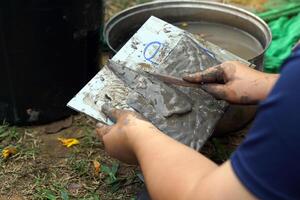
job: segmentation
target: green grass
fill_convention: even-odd
[[[96,138],[94,132],[94,124],[86,123],[84,119],[75,120],[73,127],[64,131],[66,135],[76,132],[80,132],[79,136],[80,144],[71,148],[67,148],[67,154],[63,155],[57,154],[58,158],[53,158],[45,156],[41,151],[42,142],[40,138],[43,133],[39,133],[35,128],[20,128],[10,127],[6,125],[0,126],[1,136],[0,149],[10,145],[17,147],[18,153],[6,160],[0,159],[0,195],[7,194],[11,194],[17,192],[28,199],[35,199],[40,200],[44,199],[57,200],[66,199],[95,200],[100,199],[104,200],[115,199],[122,199],[133,200],[136,193],[143,184],[138,177],[139,172],[133,167],[122,164],[107,156],[104,151],[103,143]],[[218,163],[221,163],[228,159],[233,149],[227,144],[231,142],[225,138],[213,138],[209,141],[207,146],[208,151],[207,156]],[[95,176],[92,160],[97,160],[101,165],[101,170],[99,176]],[[70,184],[79,184],[78,194],[70,191]],[[48,135],[53,138],[53,135]],[[59,137],[54,135],[54,138]]]
[[[72,156],[69,160],[69,164],[71,168],[74,172],[75,173],[79,176],[81,176],[79,177],[85,176],[89,177],[90,175],[90,167],[91,169],[90,162],[88,160],[80,159],[79,157],[79,159],[74,156]]]
[[[5,124],[0,125],[0,142],[4,141],[5,140],[6,140],[10,142],[15,142],[19,140],[21,136],[19,132],[18,132],[16,127],[9,127],[9,125],[4,123]]]
[[[39,200],[55,200],[60,199],[65,200],[69,200],[70,198],[69,194],[65,187],[60,183],[58,182],[48,183],[48,177],[46,176],[42,177],[36,177],[35,183],[36,187],[34,197],[34,199]]]

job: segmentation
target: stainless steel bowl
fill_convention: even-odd
[[[183,1],[173,0],[171,1],[158,1],[139,5],[123,11],[114,16],[106,25],[104,31],[104,37],[111,50],[117,52],[119,48],[123,46],[150,16],[155,16],[170,23],[175,24],[181,22],[195,22],[203,21],[224,24],[245,31],[257,39],[263,47],[263,51],[256,53],[258,55],[249,60],[256,65],[256,69],[262,70],[263,66],[263,58],[265,51],[269,46],[272,39],[271,31],[266,23],[258,17],[251,13],[243,9],[236,7],[215,2],[199,1]],[[255,116],[256,106],[245,106],[231,105],[217,127],[215,132],[219,134],[236,131],[246,125]]]

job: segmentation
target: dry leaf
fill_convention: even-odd
[[[6,148],[2,150],[2,156],[5,160],[6,159],[11,156],[17,153],[17,149],[14,147],[6,147]]]
[[[188,23],[184,22],[180,24],[182,25],[180,26],[184,27],[188,27],[190,25]]]
[[[100,172],[101,168],[101,164],[96,160],[94,160],[93,163],[94,168],[94,172],[95,176],[98,176]]]
[[[58,140],[62,142],[63,145],[69,148],[73,146],[74,145],[80,144],[79,143],[79,141],[77,139],[73,138],[58,138]]]

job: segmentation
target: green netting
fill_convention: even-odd
[[[273,40],[272,43],[266,53],[265,60],[265,71],[267,72],[271,72],[275,73],[278,72],[280,67],[286,58],[288,58],[291,54],[293,46],[295,45],[300,38],[300,12],[299,14],[291,18],[286,17],[282,17],[276,20],[269,23],[269,25],[272,31],[273,36]]]
[[[266,53],[265,58],[265,71],[268,72],[275,73],[279,72],[280,67],[284,61],[291,55],[292,49],[293,47],[300,38],[300,0],[268,0],[263,6],[266,12],[260,13],[257,14],[268,23],[273,35],[273,40],[269,48]]]
[[[273,4],[269,5],[270,3],[265,4],[264,7],[267,11],[262,13],[257,14],[263,19],[268,22],[272,21],[284,16],[291,16],[295,15],[300,12],[300,1],[296,2],[287,3],[283,5],[279,6],[274,6],[279,4]]]

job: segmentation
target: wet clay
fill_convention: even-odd
[[[237,59],[237,57],[230,55],[225,51],[218,51],[219,48],[203,40],[198,38],[187,32],[184,32],[180,40],[171,51],[166,50],[162,47],[160,54],[164,58],[160,60],[158,68],[150,70],[152,74],[145,72],[135,71],[117,63],[110,61],[107,66],[130,90],[128,94],[126,103],[155,125],[159,129],[171,137],[186,145],[198,150],[203,146],[205,142],[211,135],[217,123],[227,109],[228,105],[225,101],[218,100],[210,94],[203,90],[202,87],[185,87],[173,84],[169,85],[152,75],[155,74],[167,75],[171,77],[182,77],[188,74],[201,72],[214,66],[217,73],[209,74],[204,78],[210,81],[214,78],[221,82],[225,82],[222,71],[217,67],[223,62],[227,60]],[[146,69],[151,66],[138,64],[141,68]]]
[[[209,94],[200,88],[193,88],[177,86],[173,87],[188,96],[191,102],[192,108],[190,112],[184,114],[167,117],[163,116],[151,102],[148,98],[146,98],[138,92],[135,91],[131,92],[126,103],[140,113],[162,131],[173,138],[197,150],[201,148],[212,133],[214,127],[225,111],[228,105],[226,102],[217,100]],[[160,65],[160,69],[155,72],[158,74],[167,74],[171,76],[180,77],[188,73],[193,73],[202,71],[210,67],[219,65],[220,61],[216,59],[214,53],[209,51],[205,46],[194,39],[192,35],[186,33],[182,38],[177,45],[169,54]]]
[[[246,60],[249,60],[255,57],[263,51],[263,48],[261,44],[257,39],[246,32],[234,27],[229,26],[221,24],[206,22],[189,22],[185,23],[181,23],[175,24],[185,30],[191,33],[196,34],[200,36],[206,40],[211,42],[237,55]]]
[[[151,104],[148,99],[145,98],[141,95],[135,92],[130,93],[129,98],[128,96],[127,104],[140,113],[147,119],[153,123],[156,127],[166,134],[182,143],[187,145],[196,150],[200,150],[200,149],[211,134],[214,127],[219,118],[223,115],[225,103],[224,104],[220,103],[216,100],[211,98],[208,94],[203,91],[199,89],[193,89],[190,93],[192,97],[197,99],[192,103],[194,103],[192,111],[184,115],[174,115],[167,118],[157,113],[157,111]]]
[[[158,127],[172,137],[185,144],[197,150],[201,148],[212,133],[215,126],[224,113],[228,105],[225,101],[218,100],[200,88],[191,88],[176,86],[174,86],[191,98],[193,106],[191,112],[183,116],[174,116],[163,122],[158,123]],[[222,63],[216,58],[217,56],[206,47],[207,44],[198,41],[190,34],[186,33],[173,50],[161,64],[158,73],[171,75],[177,77],[182,77],[186,74],[200,72],[214,66],[218,66]],[[156,121],[153,123],[157,123],[157,119]]]
[[[134,91],[141,95],[149,101],[148,103],[152,105],[155,109],[158,114],[163,116],[167,118],[173,115],[180,115],[188,113],[192,110],[192,103],[191,105],[192,100],[185,94],[179,90],[160,81],[156,79],[152,76],[148,74],[135,71],[119,64],[113,61],[109,61],[107,65],[110,70],[114,72],[116,76],[120,78],[126,85]]]

